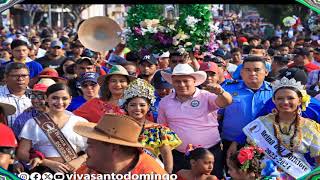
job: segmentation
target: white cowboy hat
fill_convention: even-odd
[[[172,84],[172,76],[186,75],[191,76],[195,78],[195,86],[198,86],[205,82],[206,78],[207,78],[207,74],[203,71],[197,71],[195,72],[193,68],[190,65],[186,64],[177,64],[173,70],[172,74],[162,71],[161,72],[162,77],[169,83]]]

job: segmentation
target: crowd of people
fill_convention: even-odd
[[[308,173],[320,165],[320,42],[307,37],[308,33],[301,33],[291,38],[279,33],[279,26],[271,38],[263,39],[247,30],[244,34],[240,31],[235,34],[225,29],[219,36],[219,46],[215,51],[207,52],[200,51],[201,45],[195,46],[192,52],[182,52],[175,50],[157,55],[151,53],[145,54],[129,50],[123,41],[108,52],[94,52],[86,48],[77,37],[75,28],[69,27],[58,33],[47,29],[30,33],[18,30],[1,28],[0,49],[1,66],[0,107],[0,167],[15,173],[28,172],[50,173],[107,174],[113,173],[122,174],[130,172],[134,174],[177,174],[178,179],[185,180],[225,179],[244,180],[269,178],[288,179],[296,179]]]

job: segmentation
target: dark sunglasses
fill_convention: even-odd
[[[35,99],[44,100],[45,98],[45,94],[39,94],[31,93],[29,96],[30,99]]]
[[[82,88],[86,88],[90,86],[93,87],[94,87],[98,84],[96,83],[86,83],[81,85]]]

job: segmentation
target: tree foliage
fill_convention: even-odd
[[[209,24],[212,20],[211,12],[208,5],[204,4],[195,4],[191,5],[185,4],[181,4],[183,5],[179,5],[179,18],[177,27],[179,27],[181,31],[186,32],[190,32],[191,36],[190,37],[190,41],[193,42],[197,42],[202,45],[207,44],[209,40],[210,34],[210,28]],[[188,16],[192,16],[198,19],[201,19],[194,28],[184,25],[186,24],[185,20]]]
[[[66,4],[65,3],[64,8],[68,8],[70,10],[69,14],[74,18],[74,24],[78,25],[77,24],[81,21],[81,14],[83,11],[91,6],[91,4]]]
[[[306,7],[300,4],[288,4],[284,5],[268,4],[261,4],[257,5],[250,5],[253,7],[257,9],[259,13],[265,20],[270,22],[275,25],[280,24],[278,25],[283,25],[282,22],[282,21],[285,17],[294,15],[301,18],[302,21],[306,20],[310,10]]]
[[[128,15],[126,19],[127,25],[130,27],[134,27],[139,25],[139,23],[145,19],[158,19],[163,16],[162,15],[164,10],[163,9],[163,5],[149,4],[146,4],[142,5],[135,5],[131,6],[128,12]]]

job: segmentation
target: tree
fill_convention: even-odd
[[[71,11],[69,13],[74,19],[74,24],[77,25],[78,25],[81,20],[82,20],[81,17],[81,13],[86,9],[92,5],[90,4],[67,4],[66,3],[65,8],[67,8]]]
[[[278,25],[283,25],[282,22],[283,19],[288,16],[292,16],[294,15],[301,18],[302,21],[306,20],[310,10],[306,7],[300,4],[294,4],[278,5],[264,4],[261,4],[257,5],[249,5],[252,7],[257,9],[260,15],[268,21],[275,25],[280,24]]]
[[[38,12],[45,11],[43,10],[47,8],[46,7],[44,7],[48,5],[36,4],[21,4],[21,6],[27,13],[29,17],[29,26],[31,26],[35,24],[37,24],[40,22],[34,22],[35,17],[37,13]],[[40,17],[39,19],[41,19]]]

